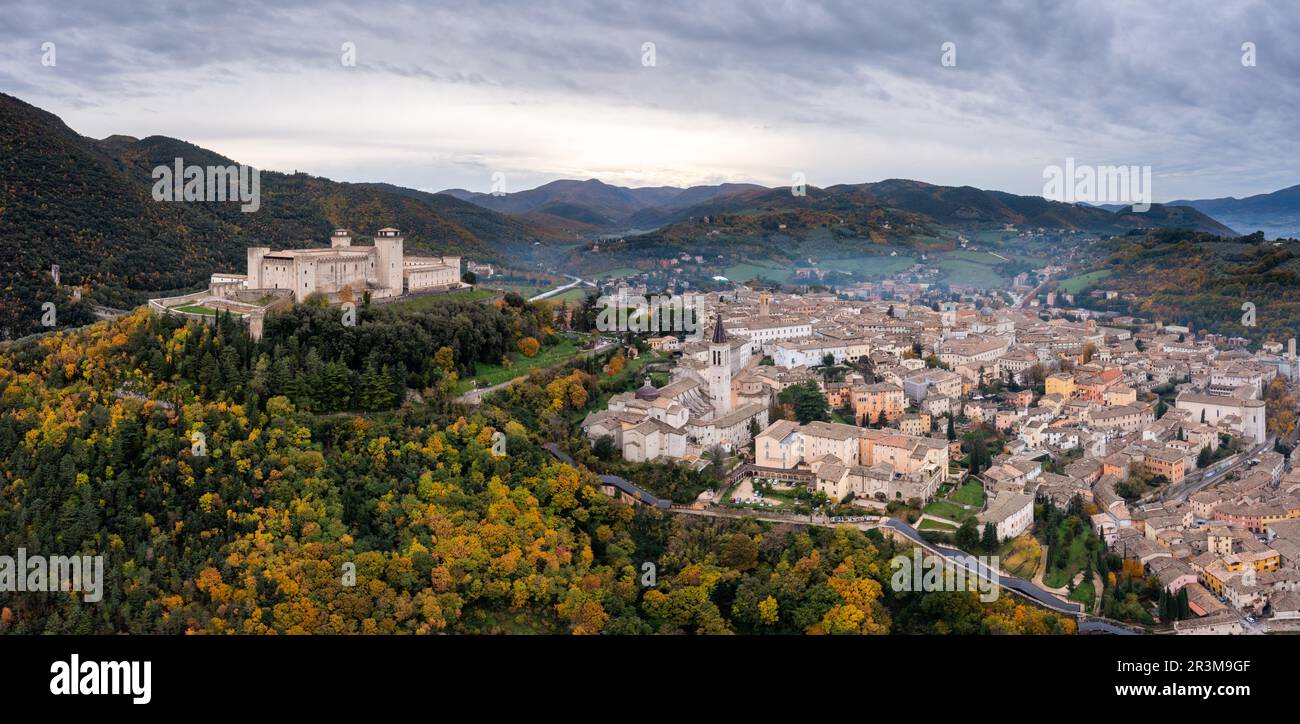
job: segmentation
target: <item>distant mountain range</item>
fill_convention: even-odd
[[[1262,231],[1267,239],[1300,238],[1300,184],[1269,193],[1255,195],[1243,198],[1228,197],[1208,199],[1170,201],[1168,205],[1190,207],[1212,217],[1242,235]],[[1098,208],[1114,211],[1121,207],[1115,205],[1098,205]]]
[[[1300,238],[1300,184],[1266,194],[1260,194],[1239,199],[1233,197],[1210,199],[1174,201],[1170,204],[1189,206],[1214,217],[1223,223],[1244,234],[1263,231],[1267,239],[1290,238]]]
[[[901,236],[887,231],[902,225],[917,232],[932,232],[938,227],[973,229],[1012,225],[1022,228],[1045,228],[1121,234],[1135,228],[1186,228],[1204,232],[1231,235],[1235,232],[1204,213],[1170,204],[1157,206],[1141,215],[1124,208],[1106,209],[971,187],[949,187],[902,179],[808,189],[799,197],[788,187],[773,188],[738,183],[686,188],[664,187],[626,188],[591,179],[584,181],[559,180],[525,191],[496,195],[453,189],[443,193],[550,228],[572,232],[646,232],[652,230],[671,236],[680,234],[662,227],[683,223],[690,224],[728,214],[752,217],[746,227],[763,228],[764,217],[802,215],[810,218],[785,218],[774,225],[796,236],[802,227],[828,225],[865,239],[882,240]],[[676,230],[688,236],[695,228]]]

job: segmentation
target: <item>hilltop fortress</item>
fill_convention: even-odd
[[[270,247],[250,247],[247,251],[247,271],[245,275],[215,274],[212,279],[213,284],[241,283],[245,289],[287,289],[293,293],[295,301],[301,302],[309,295],[319,293],[336,302],[349,292],[357,297],[367,293],[373,299],[396,297],[404,294],[455,288],[461,285],[460,256],[423,257],[405,256],[403,246],[404,240],[396,228],[385,228],[378,231],[371,246],[353,246],[351,231],[340,228],[333,232],[329,248],[273,251]]]
[[[453,290],[465,286],[461,281],[461,260],[459,256],[405,256],[403,238],[395,228],[379,229],[371,246],[353,246],[351,231],[341,228],[332,233],[329,248],[277,250],[264,246],[248,247],[246,274],[212,273],[207,290],[181,296],[150,300],[150,307],[158,312],[209,321],[221,310],[247,319],[253,339],[260,339],[266,311],[302,302],[311,295],[320,294],[333,303],[391,299],[405,295]]]

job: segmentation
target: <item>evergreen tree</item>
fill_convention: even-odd
[[[962,524],[956,532],[954,536],[954,541],[961,550],[968,552],[977,548],[980,542],[980,535],[975,522],[974,518],[967,518]]]
[[[999,545],[999,541],[995,525],[991,522],[986,522],[983,529],[981,544],[986,552],[991,552],[996,551]]]

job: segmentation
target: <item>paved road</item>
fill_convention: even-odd
[[[1078,634],[1088,634],[1135,635],[1145,635],[1146,632],[1138,628],[1117,624],[1109,620],[1092,617],[1084,617],[1078,624]]]
[[[1044,281],[1022,297],[1012,308],[1014,310],[1023,310],[1027,308],[1026,305],[1030,300],[1035,298],[1043,286],[1049,282]]]
[[[902,521],[891,518],[886,521],[885,525],[905,536],[921,547],[939,553],[955,563],[984,577],[991,577],[1002,587],[1017,593],[1057,612],[1078,616],[1083,613],[1081,604],[1063,601],[1044,589],[1022,579],[991,571],[984,566],[974,557],[960,550],[930,543],[924,539],[916,529]]]
[[[692,509],[687,508],[673,508],[671,512],[702,517],[736,519],[750,518],[768,522],[817,527],[834,528],[844,526],[851,526],[863,531],[880,528],[880,519],[874,516],[862,516],[870,520],[853,523],[835,523],[825,516],[810,516],[790,513],[786,514],[748,510],[733,510],[718,508]]]
[[[528,299],[529,302],[542,300],[557,295],[574,288],[585,285],[592,287],[597,286],[593,283],[571,275],[565,274],[564,276],[574,281],[570,283],[538,294]]]

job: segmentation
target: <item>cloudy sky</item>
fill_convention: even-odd
[[[0,89],[54,113],[83,135],[173,135],[265,169],[308,172],[347,181],[382,181],[431,190],[457,186],[487,192],[494,172],[504,173],[508,192],[560,178],[591,178],[632,186],[747,181],[782,186],[798,171],[816,186],[900,177],[1041,195],[1044,168],[1072,156],[1078,164],[1150,165],[1156,201],[1260,193],[1299,183],[1300,15],[1278,2],[995,2],[624,0],[533,2],[313,2],[234,0],[206,3],[0,0]],[[1243,43],[1255,44],[1255,66],[1243,65]],[[945,42],[955,46],[955,67],[942,64]],[[45,43],[53,43],[55,64],[42,65]],[[344,64],[346,42],[355,47],[355,65]]]

